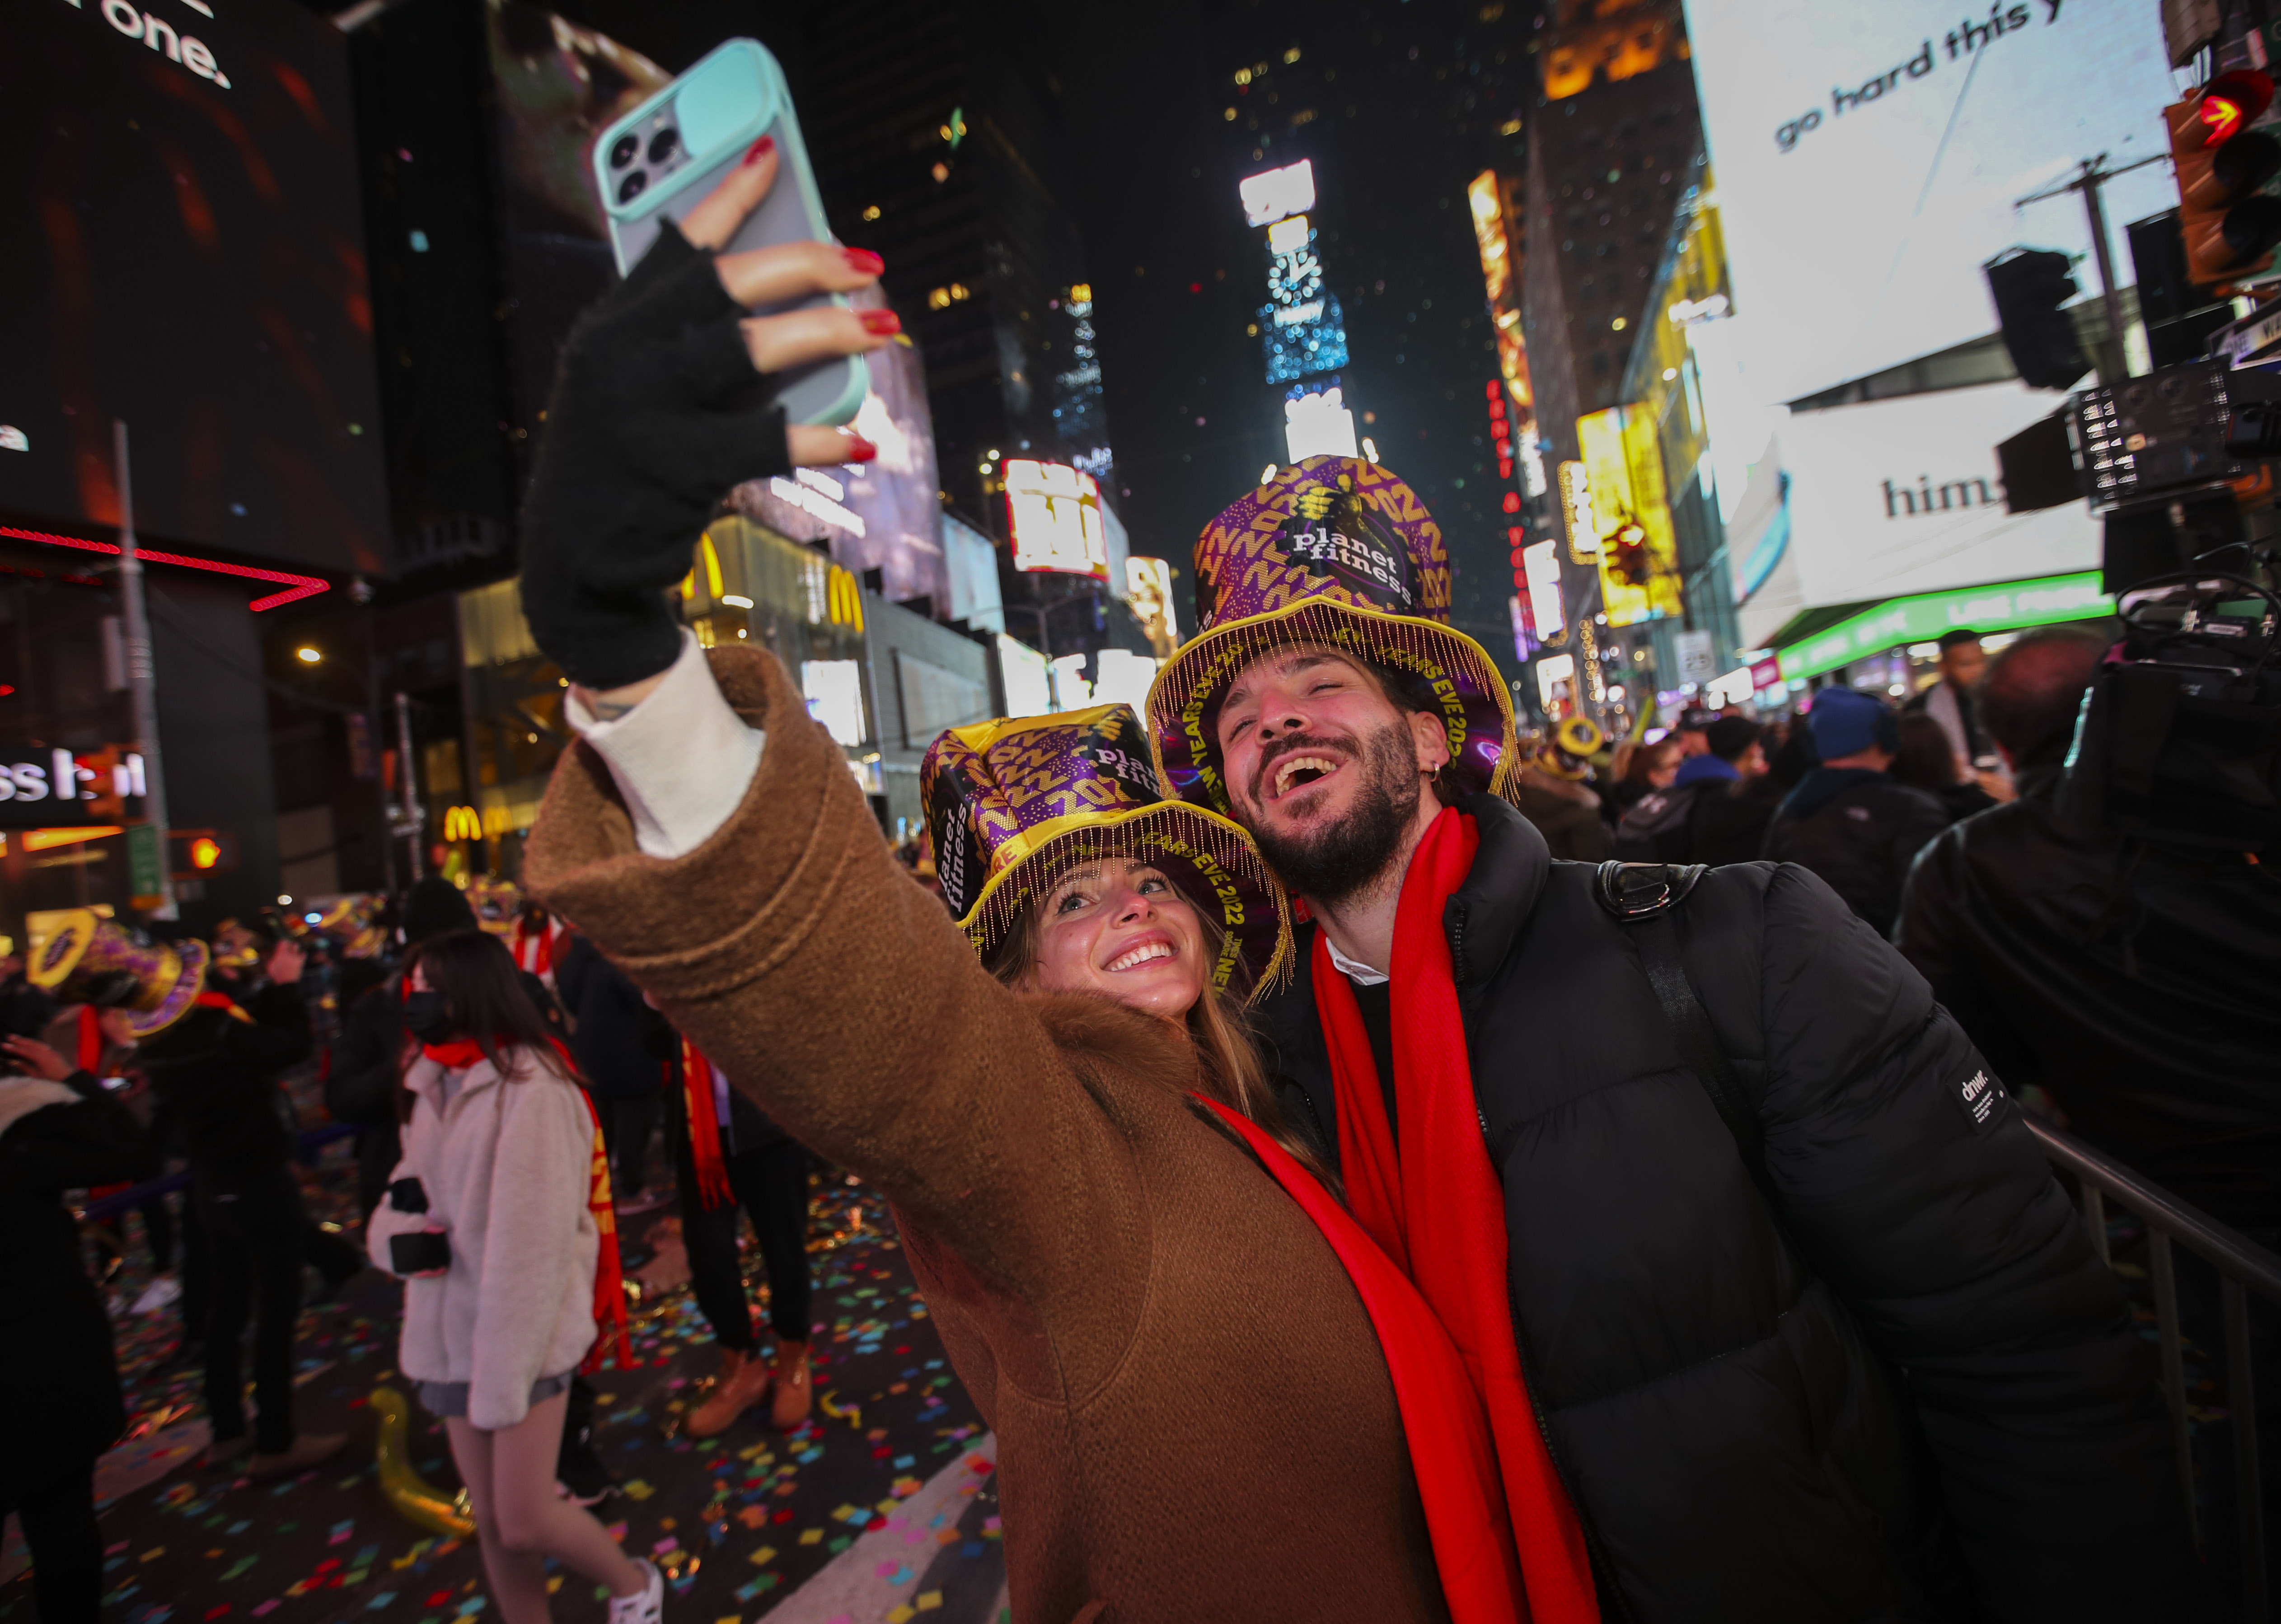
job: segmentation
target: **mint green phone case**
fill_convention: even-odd
[[[771,53],[754,39],[727,40],[668,87],[606,128],[593,148],[592,160],[621,275],[644,257],[666,218],[680,221],[736,166],[760,136],[773,135],[781,158],[778,177],[769,194],[723,251],[736,251],[791,241],[833,242],[782,70]],[[777,391],[790,422],[840,427],[854,418],[870,387],[868,363],[860,356],[831,359],[782,375]],[[819,294],[796,303],[758,310],[763,314],[831,305],[848,308],[845,295]]]

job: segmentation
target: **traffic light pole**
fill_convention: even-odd
[[[2106,153],[2081,162],[2080,176],[2061,186],[2017,200],[2015,209],[2070,192],[2081,192],[2084,203],[2095,259],[2099,275],[2101,297],[2108,329],[2109,344],[2099,346],[2096,359],[2097,374],[2102,385],[2115,385],[2129,377],[2122,307],[2108,239],[2100,188],[2107,181],[2150,164],[2167,160],[2169,154],[2156,154],[2118,169],[2104,169]]]
[[[138,555],[134,522],[128,427],[123,421],[114,421],[114,459],[120,515],[120,579],[123,612],[126,663],[135,732],[143,762],[145,820],[156,830],[159,904],[146,911],[148,918],[174,920],[179,915],[169,872],[168,816],[159,732],[156,710],[154,663],[144,589],[144,572]]]

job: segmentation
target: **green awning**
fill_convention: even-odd
[[[1776,650],[1782,677],[1787,681],[1813,676],[1902,644],[1935,640],[1943,633],[1963,626],[1987,633],[2113,615],[2115,599],[2102,590],[2100,572],[2091,571],[1896,598],[1871,606],[1829,627]]]

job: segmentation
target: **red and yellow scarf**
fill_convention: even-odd
[[[1438,816],[1413,855],[1397,905],[1389,995],[1399,1145],[1387,1118],[1381,1084],[1351,986],[1330,959],[1327,938],[1318,930],[1313,949],[1313,987],[1334,1079],[1341,1168],[1354,1217],[1417,1289],[1453,1342],[1466,1376],[1487,1411],[1531,1624],[1591,1624],[1599,1615],[1581,1525],[1556,1471],[1526,1387],[1511,1317],[1503,1191],[1482,1139],[1443,916],[1446,902],[1469,875],[1481,840],[1474,821],[1450,808]]]
[[[733,1202],[733,1195],[725,1170],[711,1063],[685,1036],[681,1039],[682,1086],[701,1209],[713,1211]]]
[[[598,1370],[613,1352],[620,1368],[633,1368],[618,1233],[605,1141],[592,1100],[584,1088],[576,1089],[588,1114],[592,1135],[588,1207],[599,1237],[593,1297],[593,1318],[600,1332],[579,1369],[587,1373]],[[464,1070],[486,1058],[481,1043],[468,1037],[446,1043],[421,1045],[421,1054],[448,1069]],[[549,1038],[568,1075],[575,1075],[575,1063],[561,1041]]]

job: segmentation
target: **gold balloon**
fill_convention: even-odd
[[[476,1527],[465,1489],[447,1496],[425,1481],[414,1467],[409,1450],[410,1404],[403,1394],[390,1386],[375,1387],[367,1404],[377,1422],[376,1457],[381,1490],[387,1501],[407,1520],[433,1533],[462,1539],[473,1538]]]

